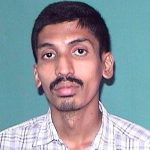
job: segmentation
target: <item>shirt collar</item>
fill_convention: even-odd
[[[51,115],[51,111],[49,107],[49,110],[47,114],[46,114],[44,119],[39,129],[37,138],[36,138],[34,143],[33,146],[38,146],[47,144],[55,140],[55,141],[59,141],[59,138],[53,123],[52,120]]]
[[[105,108],[101,102],[99,102],[99,108],[102,113],[102,123],[99,131],[96,136],[94,141],[93,144],[92,144],[95,149],[103,149],[103,147],[102,146],[109,143],[109,145],[113,145],[114,140],[113,135],[113,125],[111,120],[110,119],[110,115]]]
[[[47,114],[46,114],[44,119],[39,129],[37,138],[36,138],[34,143],[33,146],[38,146],[47,144],[53,141],[57,141],[62,142],[62,141],[59,137],[52,121],[50,108]],[[108,113],[101,102],[99,102],[99,108],[102,113],[102,123],[99,131],[96,136],[94,141],[93,142],[92,146],[96,148],[96,149],[100,148],[100,146],[109,142],[109,143],[113,143],[113,130],[110,119],[109,120],[109,115]]]

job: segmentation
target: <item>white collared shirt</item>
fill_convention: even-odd
[[[34,118],[19,125],[12,127],[1,132],[0,133],[0,150],[69,150],[68,148],[59,137],[57,133],[51,118],[51,112],[49,111],[48,113],[42,116],[35,118]],[[92,144],[87,150],[150,150],[150,131],[147,130],[139,126],[128,121],[113,115],[109,114],[101,103],[99,103],[99,107],[102,112],[102,123],[100,129],[95,138],[95,139]]]

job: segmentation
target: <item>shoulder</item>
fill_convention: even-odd
[[[46,115],[42,115],[42,116],[37,117],[29,120],[25,122],[20,124],[4,130],[1,132],[0,133],[0,150],[2,146],[7,146],[6,143],[9,145],[14,144],[18,144],[26,142],[28,143],[32,143],[35,139],[36,138],[39,131],[41,127],[45,121],[46,117]]]
[[[16,134],[17,134],[21,133],[18,131],[22,131],[21,132],[25,130],[27,131],[28,129],[28,131],[32,130],[32,131],[40,127],[43,122],[45,119],[46,115],[41,115],[43,116],[36,117],[22,123],[9,128],[4,130],[0,132],[0,136],[3,134],[7,134],[5,133],[9,134],[10,132],[10,134],[16,132]]]
[[[150,144],[150,131],[144,128],[143,127],[131,122],[117,116],[111,115],[110,116],[110,120],[112,121],[114,128],[114,130],[117,137],[118,135],[118,138],[122,137],[120,136],[125,137],[133,141],[144,142],[149,142]]]

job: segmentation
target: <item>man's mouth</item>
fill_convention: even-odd
[[[55,94],[60,97],[71,97],[75,95],[76,94],[79,87],[79,85],[69,82],[65,81],[67,82],[62,82],[55,86],[55,88],[53,90],[54,94]]]
[[[69,76],[60,76],[58,77],[54,80],[54,81],[50,83],[50,87],[49,85],[50,90],[57,89],[56,87],[59,87],[61,85],[63,88],[63,85],[62,83],[67,83],[67,85],[64,85],[66,87],[71,87],[69,86],[73,87],[72,86],[74,87],[74,83],[76,86],[76,84],[82,87],[83,85],[83,81],[79,79]],[[70,86],[69,84],[70,82]]]

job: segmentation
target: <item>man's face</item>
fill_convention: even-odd
[[[46,96],[52,108],[56,109],[60,111],[67,111],[78,110],[84,107],[92,101],[98,100],[99,96],[99,85],[102,77],[104,65],[103,61],[103,57],[101,61],[99,54],[99,45],[98,41],[92,33],[88,29],[84,28],[77,27],[77,21],[73,21],[71,22],[65,22],[57,24],[49,25],[45,26],[39,34],[38,39],[37,59],[38,61],[34,68],[35,80],[38,87],[42,86]]]

